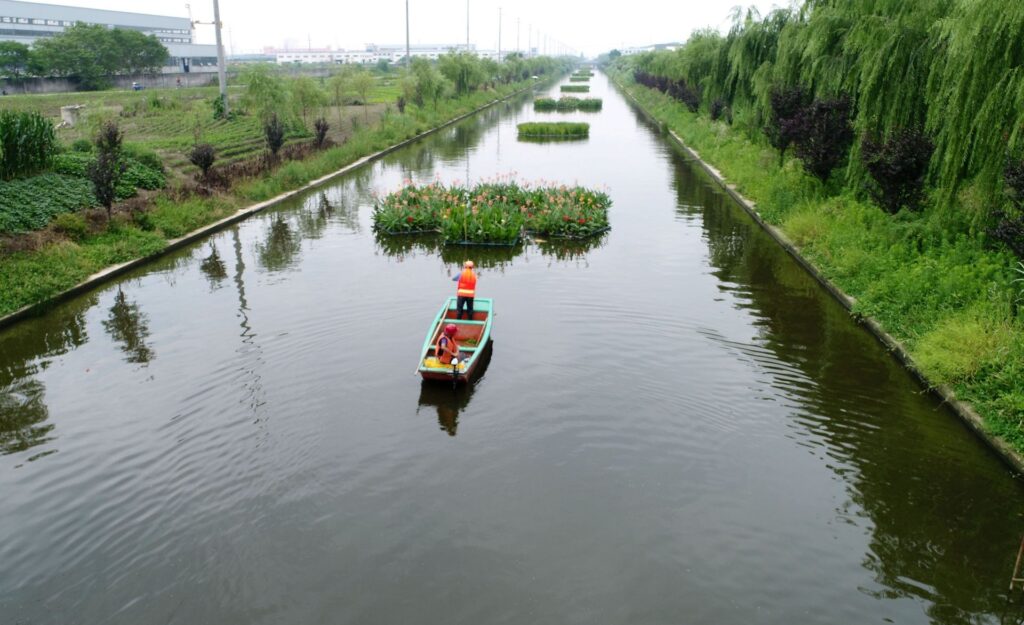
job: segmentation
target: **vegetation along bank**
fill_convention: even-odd
[[[0,316],[49,299],[103,268],[156,253],[174,239],[227,216],[249,204],[277,196],[337,170],[367,154],[375,153],[531,85],[535,76],[554,76],[569,71],[569,61],[513,56],[501,64],[466,54],[449,54],[434,63],[415,59],[407,71],[341,67],[329,78],[290,77],[267,65],[250,68],[230,91],[230,116],[223,113],[213,90],[169,90],[135,93],[114,92],[7,97],[10,107],[0,119],[0,285]],[[71,98],[93,104],[76,128],[53,130],[60,106]],[[11,142],[31,127],[33,141]]]
[[[933,383],[950,387],[979,411],[988,430],[1024,452],[1024,273],[1024,43],[1024,4],[1007,1],[951,0],[916,4],[888,0],[867,6],[854,3],[810,3],[800,8],[741,14],[726,36],[714,31],[697,32],[679,50],[605,59],[606,70],[650,113],[664,123],[752,201],[765,221],[778,227],[826,277],[855,299],[854,313],[870,316],[906,347],[916,363]]]

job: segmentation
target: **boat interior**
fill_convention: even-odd
[[[431,340],[431,346],[428,352],[428,357],[436,356],[434,346],[439,338],[444,326],[454,323],[458,328],[455,339],[459,346],[460,351],[472,354],[483,347],[480,342],[484,333],[488,315],[488,311],[474,311],[472,320],[465,319],[456,320],[457,310],[449,309],[445,316],[434,330]]]

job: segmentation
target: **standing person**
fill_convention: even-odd
[[[464,270],[452,280],[458,282],[457,291],[457,314],[456,319],[463,319],[463,308],[465,307],[468,312],[468,319],[473,321],[475,289],[478,276],[473,270],[475,264],[470,259],[464,262]]]

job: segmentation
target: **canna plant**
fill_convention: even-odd
[[[608,229],[607,211],[611,201],[607,195],[580,187],[532,187],[510,183],[483,183],[471,188],[433,184],[422,186],[407,185],[376,204],[373,216],[375,231],[388,234],[417,234],[427,232],[440,232],[447,243],[511,244],[517,241],[523,231],[552,238],[587,238]]]

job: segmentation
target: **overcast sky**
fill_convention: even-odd
[[[735,5],[754,6],[764,13],[787,0],[637,0],[608,2],[573,0],[469,0],[470,41],[480,49],[496,49],[498,36],[498,8],[502,7],[502,50],[515,50],[518,24],[520,49],[525,49],[531,24],[536,43],[537,32],[590,56],[618,47],[623,47],[684,40],[695,29],[706,27],[728,29],[730,11]],[[321,0],[220,0],[220,9],[225,28],[225,44],[236,53],[260,51],[264,46],[315,47],[363,48],[367,43],[386,44],[405,43],[405,0],[372,0],[360,2],[325,2]],[[409,0],[411,43],[440,44],[464,43],[466,39],[467,0]],[[187,17],[186,3],[175,0],[56,0],[50,4],[57,4]],[[193,19],[212,22],[212,0],[192,0]],[[199,43],[213,43],[211,27],[197,27]]]

